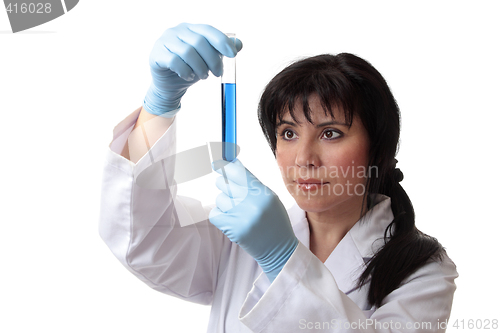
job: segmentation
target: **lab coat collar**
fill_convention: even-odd
[[[340,242],[324,263],[334,277],[340,290],[347,295],[355,289],[358,278],[365,268],[365,262],[370,259],[383,244],[383,240],[385,229],[393,221],[393,214],[391,208],[391,201],[389,197],[380,194],[370,196],[373,202],[371,210],[353,226]],[[305,212],[296,203],[289,211],[290,220],[296,236],[303,245],[309,248],[309,224]]]

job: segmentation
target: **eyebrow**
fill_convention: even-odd
[[[347,124],[335,121],[330,121],[326,122],[315,125],[316,128],[318,128],[330,125],[335,125],[348,126]],[[277,128],[285,124],[296,127],[298,125],[294,122],[292,122],[284,120],[280,122],[279,122],[276,127]]]

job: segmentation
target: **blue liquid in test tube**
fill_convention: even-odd
[[[236,129],[236,83],[222,83],[222,130],[223,152],[223,156],[224,160],[229,161],[233,161],[236,157],[236,140],[237,136]]]
[[[237,152],[237,144],[236,140],[237,136],[236,126],[236,62],[234,58],[223,57],[223,62],[222,89],[222,134],[223,148],[222,146],[223,159],[227,161],[232,161],[236,158]],[[228,32],[227,36],[231,38],[235,38],[235,34],[229,34]]]

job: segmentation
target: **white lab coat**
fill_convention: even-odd
[[[207,217],[211,207],[202,207],[198,201],[176,195],[165,189],[144,189],[134,183],[134,177],[145,169],[158,156],[167,156],[175,153],[175,121],[165,134],[136,165],[119,155],[138,114],[137,110],[116,127],[104,170],[99,233],[114,254],[128,270],[152,288],[166,294],[212,307],[209,323],[208,332],[313,332],[444,332],[444,322],[449,318],[455,286],[454,280],[458,275],[454,264],[445,254],[443,262],[430,262],[403,281],[401,286],[386,297],[380,308],[370,307],[367,302],[367,287],[356,289],[355,284],[364,267],[364,263],[377,249],[386,227],[393,219],[389,198],[379,195],[375,197],[376,203],[367,219],[354,225],[323,264],[309,249],[309,230],[305,212],[295,205],[288,212],[295,233],[300,243],[272,285],[255,261],[237,245],[231,242],[207,220],[181,228],[178,220]],[[422,329],[427,321],[431,324],[431,329]],[[177,204],[172,205],[172,196]],[[169,166],[164,167],[169,174]]]

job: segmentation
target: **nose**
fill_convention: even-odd
[[[305,167],[307,168],[312,167],[312,168],[320,166],[319,152],[316,146],[313,142],[304,141],[299,143],[297,148],[296,155],[295,164],[299,167]]]

